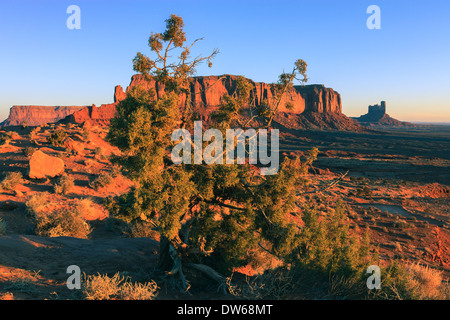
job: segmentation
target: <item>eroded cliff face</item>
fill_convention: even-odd
[[[87,106],[37,106],[33,105],[29,106],[19,106],[15,105],[10,109],[10,113],[8,118],[1,124],[4,126],[8,126],[23,125],[36,126],[41,125],[47,123],[53,123],[58,121],[77,111],[84,109]]]
[[[305,86],[295,86],[291,88],[284,94],[278,110],[282,112],[297,114],[301,114],[305,111],[323,113],[342,113],[341,99],[339,93],[322,85],[307,85]],[[207,119],[210,113],[219,107],[222,97],[226,94],[231,95],[235,92],[237,76],[231,75],[194,77],[190,80],[190,97],[196,111],[203,117]],[[274,103],[274,91],[270,84],[254,81],[247,79],[251,84],[250,100],[252,101],[253,106],[259,106],[266,101]],[[164,85],[153,80],[147,82],[141,74],[132,76],[131,82],[125,91],[129,91],[134,86],[139,85],[147,89],[154,89],[155,93],[155,98],[161,97],[164,93]],[[115,101],[119,101],[125,98],[126,94],[121,87],[116,87],[115,94]],[[184,106],[186,99],[186,95],[180,96],[180,108]],[[292,108],[287,108],[288,104]]]
[[[96,105],[88,106],[80,110],[74,112],[63,119],[58,122],[65,123],[78,123],[91,122],[89,123],[105,126],[109,125],[111,119],[114,117],[117,103],[110,104],[103,104],[99,107],[96,107]]]
[[[132,76],[130,84],[125,90],[120,86],[115,86],[114,103],[101,105],[100,107],[93,106],[60,106],[54,107],[32,106],[14,106],[11,110],[9,117],[3,124],[5,126],[26,124],[32,126],[61,121],[79,123],[88,122],[101,125],[107,125],[114,116],[116,107],[119,102],[126,98],[127,93],[133,87],[139,85],[147,89],[154,89],[156,99],[161,97],[165,90],[164,85],[153,80],[147,82],[141,74]],[[340,115],[346,117],[342,113],[341,98],[339,93],[322,85],[293,86],[284,93],[282,100],[278,109],[279,113],[285,118],[289,115],[308,115],[315,114],[314,119],[321,115],[328,118]],[[220,76],[205,76],[190,78],[190,96],[194,110],[200,115],[201,119],[207,121],[212,112],[220,106],[222,98],[226,94],[231,95],[235,92],[237,76],[231,75],[224,75]],[[250,96],[251,104],[256,107],[268,102],[271,106],[275,102],[274,91],[272,85],[247,79],[251,85]],[[184,94],[180,96],[179,107],[184,108],[187,96]]]
[[[322,113],[342,113],[341,97],[339,93],[330,88],[327,88],[323,85],[307,85],[305,86],[296,86],[294,87],[300,94],[305,100],[305,110],[303,111]]]

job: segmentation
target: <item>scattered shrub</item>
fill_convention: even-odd
[[[26,202],[27,211],[34,221],[35,231],[36,235],[47,237],[68,236],[80,238],[88,238],[91,231],[91,228],[83,217],[83,211],[80,212],[80,207],[76,206],[69,208],[60,208],[49,210],[48,206],[53,204],[49,202],[49,193],[47,192],[33,194]]]
[[[20,136],[17,132],[11,131],[7,131],[9,132],[4,132],[0,133],[0,145],[5,145],[9,144],[10,141],[13,140],[20,138]]]
[[[259,300],[266,299],[275,300],[273,299],[280,300],[289,299],[295,291],[296,288],[294,279],[295,275],[293,271],[282,268],[276,268],[278,269],[269,270],[262,274],[256,277],[246,277],[245,283],[237,285],[231,285],[231,278],[227,279],[229,288],[232,295],[240,299]]]
[[[36,150],[35,148],[31,147],[25,147],[23,150],[24,155],[27,157],[29,157],[33,155],[33,154]]]
[[[21,173],[19,172],[10,172],[6,174],[0,184],[0,188],[7,190],[14,190],[15,187],[21,182],[23,177]]]
[[[121,167],[117,165],[113,165],[110,172],[110,175],[114,178],[120,175],[121,173]]]
[[[91,133],[89,129],[87,128],[83,128],[81,132],[82,140],[86,142],[90,141],[91,137]]]
[[[53,145],[54,146],[63,146],[64,141],[67,136],[67,133],[61,129],[56,129],[47,139],[47,141],[48,143]]]
[[[131,238],[145,237],[154,239],[159,240],[159,232],[153,229],[155,228],[154,224],[144,221],[138,221],[140,222],[135,222],[131,223],[125,231],[125,235]]]
[[[63,174],[54,185],[54,190],[56,194],[61,194],[65,195],[69,193],[73,188],[75,186],[74,182],[74,178],[66,174]]]
[[[9,143],[11,140],[12,139],[5,134],[6,133],[1,133],[0,136],[0,145],[5,145],[9,144]]]
[[[43,192],[39,193],[36,193],[29,197],[25,204],[26,204],[27,210],[29,214],[29,215],[33,216],[42,212],[48,204],[49,202],[49,193],[47,192]]]
[[[113,183],[113,178],[109,175],[105,174],[101,174],[95,179],[89,183],[89,186],[95,190],[100,190],[98,189],[106,187]]]
[[[424,300],[431,299],[446,300],[450,298],[449,292],[449,284],[443,281],[442,273],[427,266],[421,265],[417,263],[413,263],[405,265],[401,265],[397,260],[381,271],[381,290],[375,293],[375,298],[392,300],[396,299],[405,300]]]
[[[107,159],[107,156],[105,152],[105,149],[101,147],[96,147],[94,151],[95,157],[100,159],[103,160]]]
[[[118,298],[122,300],[152,300],[156,294],[157,286],[155,282],[148,282],[143,284],[138,282],[134,283],[125,282],[120,289]]]
[[[75,206],[76,210],[84,217],[87,219],[90,219],[87,217],[92,217],[90,218],[95,219],[102,217],[104,213],[100,206],[96,205],[91,198],[84,198],[86,199],[82,199],[78,200]]]
[[[29,137],[31,140],[36,139],[37,135],[37,134],[41,129],[41,127],[36,127],[30,131],[29,136]]]
[[[424,265],[418,263],[414,263],[406,266],[406,271],[410,278],[409,280],[409,284],[419,299],[432,299],[441,298],[441,287],[443,278],[441,272]]]
[[[302,218],[305,224],[302,229],[299,247],[300,251],[297,263],[300,267],[328,273],[351,276],[359,273],[367,264],[371,258],[369,254],[369,245],[370,243],[367,231],[363,240],[361,241],[358,235],[351,233],[345,207],[340,199],[337,203],[335,210],[327,212],[325,216],[320,217],[319,213],[315,210],[307,207]]]
[[[393,223],[393,227],[395,228],[402,229],[406,229],[411,227],[411,225],[407,222],[403,220],[399,220],[401,219],[398,220],[394,222]]]
[[[34,216],[36,230],[35,231],[37,235],[45,237],[52,237],[67,236],[86,239],[90,235],[91,229],[87,222],[75,208],[64,208],[49,212],[40,212]]]
[[[372,197],[372,191],[369,187],[365,186],[362,188],[358,188],[356,192],[356,195],[360,197]]]
[[[106,275],[93,275],[85,277],[82,290],[85,299],[90,300],[108,300],[112,299],[127,300],[151,300],[156,296],[156,292],[158,288],[156,283],[152,281],[144,283],[131,283],[128,279],[128,277],[122,276],[118,272],[114,276],[110,277]]]

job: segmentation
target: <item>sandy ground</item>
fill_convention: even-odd
[[[47,144],[46,139],[57,125],[50,125],[32,133],[33,128],[7,128],[18,133],[9,143],[0,146],[0,172],[21,172],[24,179],[12,190],[0,190],[0,218],[6,227],[0,238],[0,297],[4,299],[70,299],[74,293],[66,288],[67,267],[72,264],[77,265],[87,274],[126,272],[146,281],[157,265],[158,240],[150,238],[128,238],[112,226],[107,211],[102,205],[105,197],[123,194],[132,186],[132,182],[121,175],[116,176],[109,186],[95,190],[88,184],[100,174],[112,174],[112,165],[107,156],[120,151],[105,142],[106,129],[100,127],[88,128],[90,133],[88,139],[80,133],[83,129],[76,125],[67,125],[62,128],[82,146],[77,152]],[[368,227],[372,244],[378,248],[381,259],[386,262],[396,259],[425,263],[443,271],[446,277],[450,277],[450,205],[450,186],[444,183],[430,181],[426,171],[432,171],[435,175],[448,169],[450,159],[436,157],[432,159],[423,156],[349,152],[329,144],[321,147],[316,169],[310,172],[311,190],[326,186],[348,169],[349,173],[340,183],[310,196],[324,210],[333,205],[338,198],[342,198],[349,208],[349,217],[355,231],[361,231]],[[33,235],[33,223],[27,211],[25,203],[32,195],[40,192],[49,192],[49,204],[55,208],[73,205],[78,199],[90,198],[94,208],[86,218],[93,230],[89,239],[66,237],[45,238]],[[64,159],[66,173],[74,178],[75,186],[69,195],[56,195],[52,189],[56,179],[32,180],[27,178],[29,157],[23,152],[28,146]],[[302,153],[315,138],[287,136],[282,150],[287,153]],[[405,179],[404,172],[419,167],[425,179]]]

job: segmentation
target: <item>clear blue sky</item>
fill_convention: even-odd
[[[367,112],[367,106],[385,99],[390,115],[401,120],[416,121],[450,121],[450,1],[388,0],[358,0],[348,1],[326,0],[290,1],[270,0],[184,1],[96,0],[82,1],[48,0],[44,1],[0,0],[0,121],[6,118],[12,105],[80,105],[112,103],[115,84],[127,87],[133,74],[132,61],[137,51],[150,54],[147,43],[150,32],[164,32],[165,20],[173,13],[183,17],[188,41],[204,37],[192,54],[208,54],[214,47],[220,50],[212,69],[203,66],[198,69],[198,75],[240,74],[257,81],[274,82],[282,71],[291,69],[295,60],[302,57],[308,64],[309,84],[320,83],[341,93],[344,113],[349,116],[358,116]],[[66,27],[67,7],[74,4],[81,8],[81,30],[70,30]],[[377,4],[381,10],[381,30],[369,30],[366,25],[368,5]]]

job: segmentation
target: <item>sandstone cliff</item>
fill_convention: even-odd
[[[341,99],[339,93],[322,85],[307,85],[305,86],[296,86],[287,91],[283,96],[280,106],[279,111],[288,113],[301,114],[305,111],[323,113],[342,113]],[[190,94],[196,113],[197,111],[206,120],[210,113],[218,107],[224,94],[232,95],[235,90],[237,76],[231,75],[194,77],[190,81]],[[274,92],[269,84],[253,81],[248,79],[252,86],[251,97],[254,106],[258,106],[262,104],[264,100],[273,101],[274,97]],[[142,75],[139,74],[132,76],[130,85],[126,89],[128,92],[133,86],[140,85],[148,89],[154,89],[156,99],[164,94],[164,85],[154,81],[146,81]],[[126,94],[121,87],[116,87],[115,94],[115,101],[119,101],[125,98]],[[184,94],[180,99],[180,107],[183,107],[186,99]],[[291,110],[286,108],[288,104],[292,106]]]
[[[277,126],[281,126],[290,129],[331,129],[351,131],[364,131],[363,127],[356,121],[343,114],[340,94],[332,89],[321,85],[304,85],[291,88],[284,94],[278,110],[278,114],[274,119]],[[224,94],[232,95],[235,90],[237,76],[231,75],[224,75],[220,76],[192,77],[190,84],[190,97],[196,112],[207,122],[212,111],[218,108]],[[154,89],[156,99],[164,94],[164,85],[154,81],[146,81],[142,75],[133,75],[130,83],[125,92],[119,85],[115,89],[114,101],[118,102],[125,98],[127,93],[133,86],[140,85],[147,89]],[[250,98],[253,106],[259,106],[265,101],[274,102],[274,92],[270,84],[248,80],[251,84]],[[179,105],[180,109],[184,106],[187,96],[181,96]],[[292,108],[285,108],[288,104]]]
[[[274,120],[283,126],[293,129],[312,129],[316,128],[361,131],[362,127],[354,120],[347,117],[343,114],[340,94],[332,89],[321,85],[307,85],[303,86],[294,86],[285,92],[279,108],[279,114]],[[125,90],[120,86],[115,86],[114,102],[110,104],[104,104],[99,107],[94,105],[82,107],[56,107],[16,106],[11,109],[10,115],[3,125],[17,125],[25,122],[29,125],[39,125],[52,122],[77,123],[88,122],[92,124],[108,125],[115,112],[116,105],[126,97],[127,93],[132,87],[139,85],[149,89],[154,89],[156,99],[164,94],[164,85],[155,81],[146,81],[142,75],[138,74],[132,76],[129,86]],[[223,75],[221,76],[202,76],[190,78],[190,95],[194,110],[204,121],[208,121],[211,112],[219,107],[224,94],[231,95],[235,92],[237,75]],[[251,84],[250,98],[253,106],[258,107],[265,101],[274,102],[274,90],[270,84],[248,80]],[[184,107],[187,95],[181,95],[179,103],[180,108]]]
[[[103,104],[99,107],[96,107],[96,105],[88,106],[74,112],[58,122],[65,123],[80,123],[89,122],[93,124],[97,124],[102,126],[106,126],[110,124],[110,119],[114,117],[115,112],[116,108],[116,102],[111,104]]]
[[[47,123],[51,123],[56,122],[60,120],[77,111],[85,108],[85,106],[19,106],[15,105],[10,109],[10,113],[8,117],[1,125],[4,126],[10,126],[21,125],[25,124],[31,126],[36,126],[41,125]]]

